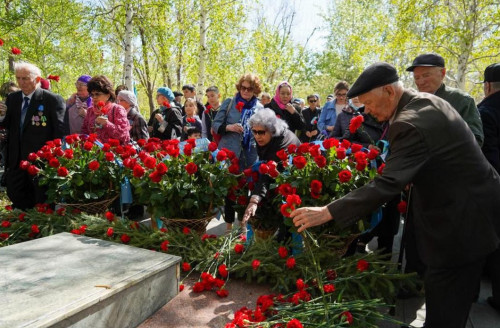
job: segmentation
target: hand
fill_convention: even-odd
[[[334,127],[335,126],[327,126],[326,129],[328,131],[333,131]]]
[[[311,131],[306,131],[306,136],[309,138],[313,137],[312,136]]]
[[[230,124],[226,126],[226,131],[228,131],[238,133],[240,134],[243,133],[243,126],[240,124],[238,123],[234,123],[236,124]]]
[[[147,128],[149,133],[151,133],[153,130],[153,126],[148,126]]]
[[[106,126],[108,122],[108,118],[107,117],[99,116],[95,119],[95,121],[98,125],[99,124],[104,127],[105,126]]]
[[[78,109],[78,113],[81,117],[85,117],[87,112],[85,108],[83,107],[82,107]]]
[[[184,126],[183,129],[184,132],[187,133],[188,127],[186,126]]]
[[[291,213],[291,217],[293,218],[293,222],[296,227],[298,227],[298,231],[299,233],[310,227],[321,225],[333,219],[331,215],[326,206],[322,207],[305,207],[299,208],[295,210]]]
[[[257,204],[253,202],[250,202],[248,205],[242,218],[242,224],[248,222],[248,221],[250,217],[254,216],[257,208]]]
[[[290,103],[289,102],[286,106],[286,110],[291,114],[294,114],[295,113],[295,109],[293,105]]]
[[[318,134],[318,130],[314,130],[310,132],[311,134],[311,136],[316,136]]]
[[[155,115],[156,120],[160,123],[162,123],[164,119],[163,120],[163,115],[162,115],[158,113],[156,114]]]
[[[380,154],[381,150],[379,147],[378,147],[374,145],[370,144],[368,147],[368,149],[374,149],[378,151]]]

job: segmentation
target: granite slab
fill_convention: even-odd
[[[164,305],[178,293],[180,258],[175,256],[93,238],[65,233],[55,235],[6,247],[0,248],[0,327],[135,327]]]

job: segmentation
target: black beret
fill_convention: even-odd
[[[174,91],[174,93],[173,91],[174,97],[183,96],[183,93],[182,93],[178,91]]]
[[[445,62],[443,57],[437,54],[433,53],[428,53],[417,56],[416,58],[415,58],[411,66],[406,69],[406,71],[412,71],[417,67],[421,66],[432,67],[445,67]]]
[[[484,79],[483,83],[486,82],[500,82],[500,63],[490,64],[485,70],[484,73]]]
[[[396,68],[390,64],[384,62],[380,62],[371,65],[366,68],[356,80],[347,94],[347,98],[352,98],[370,91],[375,88],[389,84],[390,84],[399,80]]]

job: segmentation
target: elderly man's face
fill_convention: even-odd
[[[419,91],[422,92],[435,93],[442,83],[444,79],[446,70],[440,67],[426,67],[420,66],[414,68],[413,74],[415,83]]]
[[[396,107],[397,103],[395,103],[394,91],[389,85],[377,88],[376,88],[364,94],[357,96],[360,102],[366,106],[364,112],[369,114],[376,118],[380,122],[384,122],[389,120],[393,114]]]
[[[28,69],[23,68],[16,71],[15,76],[16,74],[16,80],[19,87],[25,95],[28,95],[32,93],[36,88],[39,81],[40,77],[33,77]]]

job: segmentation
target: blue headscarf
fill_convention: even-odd
[[[248,123],[249,118],[253,115],[257,101],[257,99],[254,95],[250,100],[246,100],[241,97],[240,93],[238,92],[235,97],[235,103],[237,104],[240,102],[244,103],[244,105],[241,114],[240,123],[243,127],[244,131],[243,132],[242,145],[244,149],[249,150],[252,136],[250,127]]]
[[[157,93],[162,95],[164,96],[171,102],[175,99],[174,95],[171,89],[167,87],[161,87],[157,89]]]

